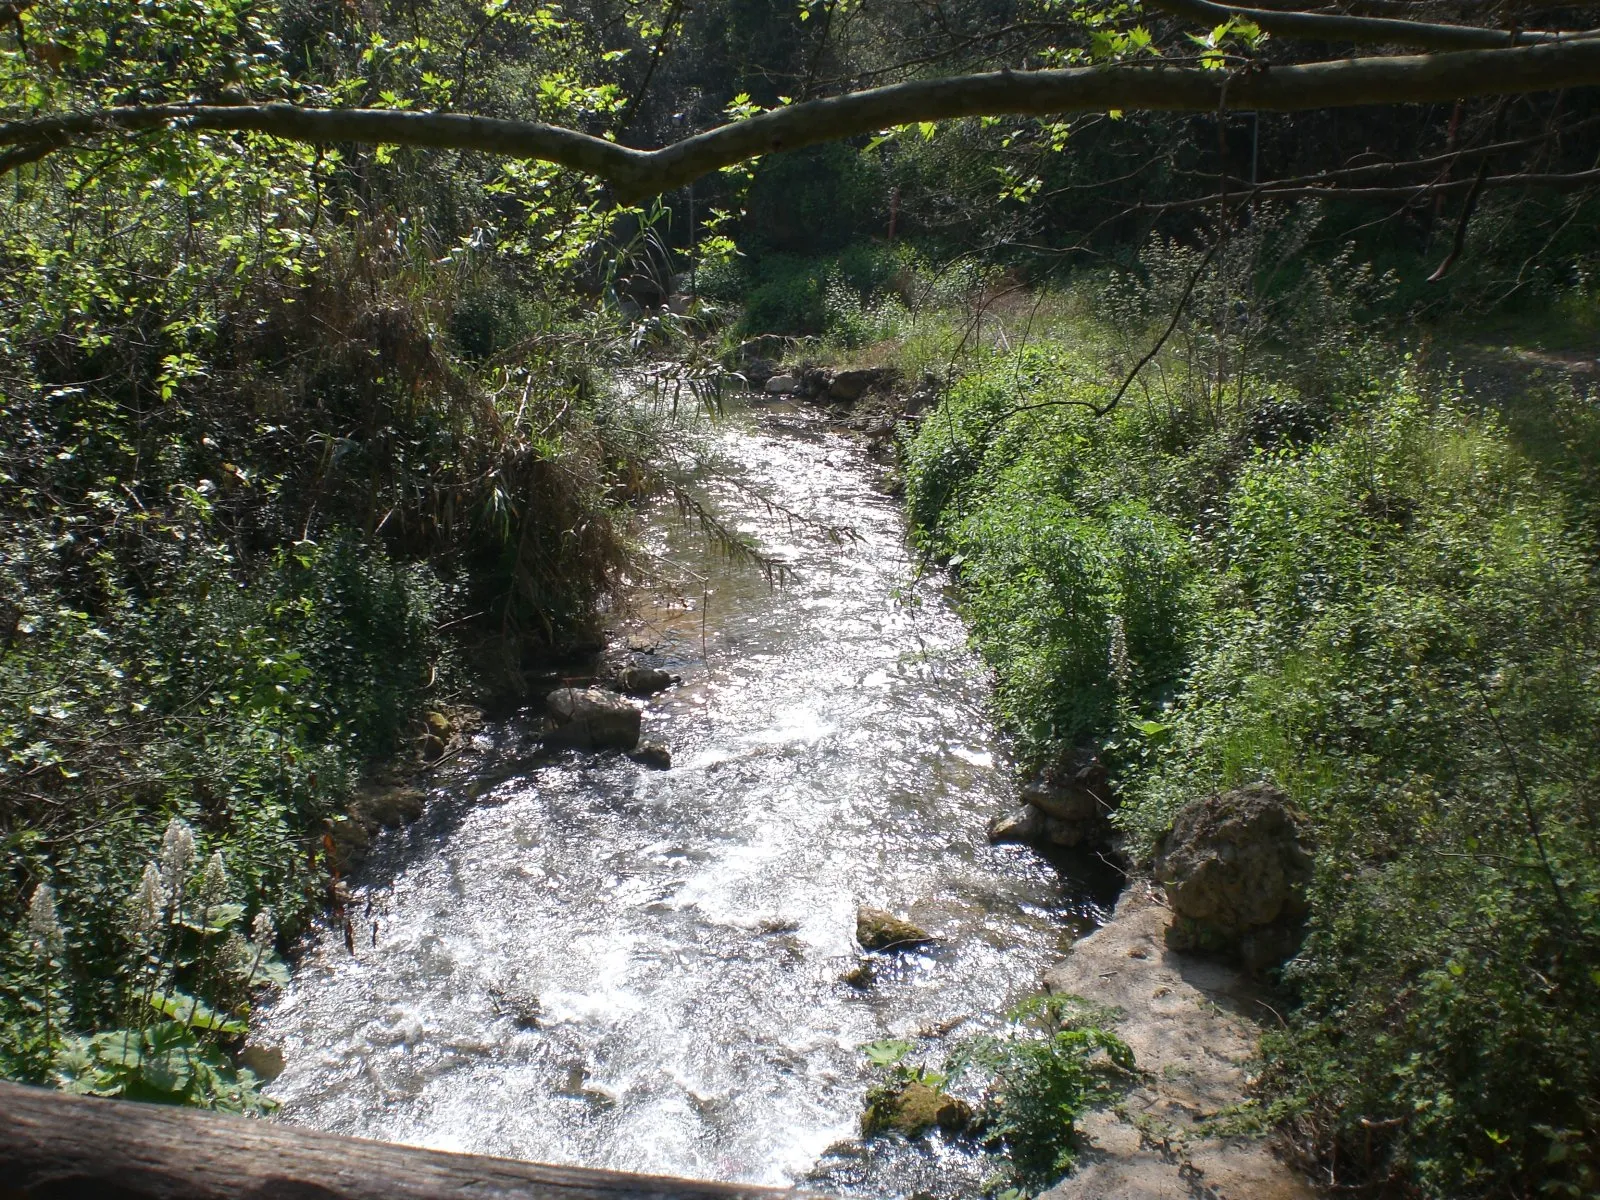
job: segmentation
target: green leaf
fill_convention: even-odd
[[[192,1051],[187,1048],[177,1048],[145,1058],[140,1068],[140,1077],[153,1088],[164,1092],[179,1093],[185,1090],[193,1077]]]
[[[189,1028],[218,1032],[233,1035],[242,1035],[247,1032],[247,1026],[242,1022],[228,1018],[214,1010],[202,1000],[182,992],[175,991],[160,993],[151,997],[150,1003],[153,1008]]]
[[[912,1049],[911,1043],[902,1039],[885,1039],[862,1046],[863,1052],[872,1063],[879,1067],[889,1067],[901,1061]]]
[[[115,1030],[94,1035],[90,1042],[90,1048],[93,1058],[100,1063],[122,1067],[137,1067],[141,1061],[143,1048],[140,1033],[135,1030]]]
[[[244,905],[230,903],[211,905],[204,913],[205,920],[187,919],[182,922],[183,927],[202,934],[213,934],[225,932],[239,921],[244,913]]]

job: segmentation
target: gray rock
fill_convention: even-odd
[[[826,391],[829,398],[847,403],[854,402],[862,396],[866,390],[881,381],[885,374],[882,370],[869,368],[845,368],[834,372],[827,385]]]
[[[769,394],[780,395],[792,394],[799,389],[800,383],[795,376],[786,374],[771,375],[766,381],[763,390]]]
[[[238,1065],[252,1071],[262,1082],[270,1082],[280,1076],[286,1068],[286,1061],[283,1052],[278,1046],[248,1044],[237,1054]]]
[[[415,821],[423,814],[426,797],[415,787],[403,786],[373,786],[366,791],[351,805],[350,812],[352,817],[374,830],[378,827],[395,828]]]
[[[1014,810],[995,818],[988,827],[988,838],[993,843],[1012,842],[1032,843],[1046,836],[1046,819],[1041,811],[1029,805],[1022,805]]]
[[[1078,822],[1092,820],[1101,816],[1110,808],[1091,787],[1076,781],[1063,785],[1036,778],[1023,785],[1020,795],[1024,803],[1059,821]]]
[[[638,744],[641,724],[640,710],[629,700],[603,689],[591,687],[586,689],[564,688],[551,693],[545,707],[555,727],[546,736],[550,743],[587,749],[616,748],[631,750]]]
[[[1094,840],[1103,832],[1103,824],[1098,818],[1086,820],[1067,820],[1046,816],[1043,820],[1043,839],[1055,845],[1067,847],[1075,847]]]
[[[777,374],[777,364],[769,359],[758,357],[751,357],[744,363],[741,373],[752,388],[761,388],[769,380]]]
[[[934,939],[922,928],[887,911],[864,905],[858,911],[856,932],[858,941],[863,948],[870,951],[909,949],[929,943]]]
[[[623,670],[617,678],[622,690],[631,695],[640,696],[652,695],[666,689],[679,679],[660,668],[631,666]]]
[[[628,757],[641,765],[654,769],[667,770],[672,764],[670,749],[664,742],[645,740],[639,743],[637,747],[628,753]]]
[[[370,850],[377,827],[357,818],[346,814],[328,819],[326,830],[327,836],[332,842],[333,858],[339,872],[347,876],[364,862]]]
[[[1268,786],[1253,786],[1191,802],[1178,813],[1170,830],[1157,842],[1153,865],[1155,879],[1164,886],[1174,916],[1165,938],[1173,949],[1225,953],[1258,967],[1286,958],[1298,942],[1298,927],[1307,912],[1306,889],[1311,880],[1313,864],[1298,823],[1280,792]]]

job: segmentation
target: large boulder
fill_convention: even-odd
[[[1041,840],[1046,836],[1046,818],[1040,810],[1027,805],[1022,805],[993,819],[988,826],[988,839],[995,843],[1012,842],[1029,843]]]
[[[778,372],[778,364],[772,360],[758,356],[751,356],[746,359],[740,372],[751,389],[761,389],[766,382]]]
[[[552,743],[586,749],[617,748],[630,751],[638,744],[641,725],[641,710],[628,700],[607,690],[592,687],[583,689],[563,688],[551,693],[545,705],[553,726],[546,738]]]
[[[1073,822],[1094,820],[1102,815],[1103,807],[1099,797],[1088,787],[1073,782],[1062,784],[1036,778],[1023,785],[1020,795],[1023,802],[1055,820]]]
[[[933,940],[929,934],[918,926],[885,910],[863,905],[857,912],[857,940],[865,950],[874,951],[908,949],[927,944]]]
[[[1153,866],[1156,880],[1164,886],[1173,915],[1165,940],[1173,949],[1206,951],[1238,957],[1254,970],[1284,959],[1298,946],[1313,866],[1300,826],[1281,793],[1268,786],[1253,786],[1193,801],[1178,812],[1170,830],[1157,842]]]
[[[1097,756],[1086,750],[1067,763],[1060,764],[1023,784],[1019,798],[1042,817],[1038,840],[1069,847],[1106,841],[1111,833],[1107,818],[1114,808],[1104,767]]]
[[[423,813],[425,806],[425,796],[418,788],[404,785],[384,785],[372,784],[363,789],[349,809],[350,815],[368,827],[369,834],[379,828],[396,828],[416,821]]]

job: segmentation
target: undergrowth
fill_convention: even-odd
[[[1003,1200],[1038,1194],[1072,1168],[1082,1148],[1077,1121],[1089,1111],[1115,1102],[1135,1074],[1133,1052],[1107,1027],[1112,1015],[1071,996],[1047,995],[1031,998],[1007,1014],[1007,1027],[999,1033],[975,1035],[956,1041],[936,1066],[912,1061],[913,1044],[902,1039],[889,1039],[863,1047],[879,1078],[868,1092],[866,1125],[873,1126],[874,1114],[891,1113],[898,1097],[911,1083],[940,1092],[971,1092],[977,1105],[964,1132],[989,1153],[993,1170],[985,1190]],[[877,1118],[886,1127],[893,1122]]]
[[[1109,415],[1096,415],[1174,310],[1171,281],[1188,275],[1196,252],[1154,241],[1137,271],[1080,285],[1096,298],[1073,317],[980,349],[903,452],[908,501],[919,547],[950,566],[978,648],[996,669],[999,710],[1028,766],[1047,769],[1091,748],[1113,768],[1128,851],[1140,859],[1183,803],[1225,788],[1272,781],[1307,818],[1318,855],[1308,941],[1280,973],[1288,1024],[1265,1041],[1264,1099],[1326,1179],[1387,1194],[1444,1197],[1600,1194],[1600,1075],[1600,591],[1592,479],[1581,455],[1599,425],[1593,405],[1563,382],[1465,394],[1448,362],[1414,356],[1362,325],[1356,297],[1381,291],[1383,282],[1351,260],[1297,268],[1288,293],[1268,285],[1290,222],[1205,275],[1174,336]]]
[[[585,186],[470,161],[300,148],[254,136],[216,138],[173,130],[156,143],[59,156],[8,174],[0,221],[0,943],[0,1076],[122,1095],[249,1109],[260,1106],[250,1078],[232,1067],[254,991],[273,982],[272,957],[325,904],[331,877],[323,833],[374,764],[413,762],[426,709],[514,681],[520,662],[592,638],[598,599],[627,554],[615,513],[638,492],[658,436],[649,420],[599,383],[622,332],[572,285],[580,249],[604,262],[608,227]],[[341,79],[405,87],[437,64],[438,44],[325,18],[221,0],[174,6],[46,0],[26,13],[41,42],[73,61],[64,72],[0,38],[0,108],[93,108],[108,96],[219,95],[220,80],[270,96],[339,100]],[[464,30],[512,72],[545,58],[575,70],[567,27],[551,19],[536,31],[478,21]]]

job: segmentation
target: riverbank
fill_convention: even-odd
[[[1274,1154],[1271,1134],[1252,1105],[1262,1027],[1276,1018],[1262,987],[1243,972],[1217,960],[1171,950],[1164,936],[1172,917],[1158,891],[1139,878],[1128,885],[1107,922],[1075,944],[1067,959],[1047,972],[1043,981],[1049,993],[1076,996],[1117,1014],[1109,1026],[1133,1051],[1140,1077],[1115,1106],[1090,1112],[1077,1122],[1083,1147],[1074,1173],[1041,1195],[1041,1200],[1191,1200],[1198,1193],[1212,1200],[1311,1200],[1317,1193],[1299,1171]]]
[[[997,674],[997,709],[1041,788],[1102,800],[1112,834],[1132,862],[1143,866],[1185,805],[1259,784],[1284,797],[1314,849],[1305,935],[1259,965],[1280,995],[1285,1026],[1264,1036],[1258,1098],[1332,1182],[1443,1197],[1486,1196],[1589,1179],[1588,1142],[1600,1015],[1588,978],[1600,940],[1595,826],[1588,782],[1596,769],[1595,692],[1585,684],[1599,656],[1596,506],[1590,459],[1596,415],[1580,375],[1520,376],[1515,386],[1464,391],[1457,368],[1436,345],[1425,360],[1369,336],[1266,353],[1225,384],[1181,346],[1152,365],[1142,388],[1114,397],[1110,331],[1079,313],[973,355],[934,411],[903,444],[907,497],[919,548],[949,568],[975,643]]]

